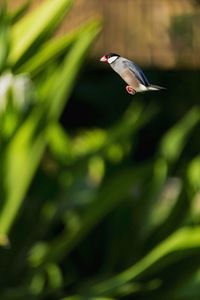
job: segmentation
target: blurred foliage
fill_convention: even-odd
[[[70,9],[73,0],[59,0],[55,1],[44,1],[34,10],[28,11],[29,1],[25,2],[16,12],[9,13],[5,3],[1,5],[0,34],[0,129],[0,263],[0,296],[2,300],[49,299],[69,300],[102,299],[167,299],[178,300],[199,299],[200,267],[200,167],[199,148],[187,157],[184,153],[190,145],[192,149],[199,135],[200,107],[196,104],[189,107],[171,127],[164,131],[154,147],[154,153],[144,159],[137,159],[138,147],[141,134],[147,132],[153,124],[154,131],[158,131],[163,117],[156,102],[144,103],[145,95],[137,95],[126,99],[134,99],[123,105],[123,113],[116,117],[117,101],[121,101],[118,89],[112,88],[104,75],[98,82],[98,90],[88,85],[84,76],[84,86],[78,88],[81,98],[93,102],[100,97],[99,105],[107,121],[106,126],[97,126],[96,122],[86,128],[71,130],[66,130],[59,121],[91,44],[101,28],[100,20],[92,20],[78,28],[61,36],[52,36],[62,19]],[[110,98],[113,90],[116,104],[106,99],[108,93]],[[142,146],[149,151],[151,145],[147,142]],[[168,101],[164,115],[170,105]],[[79,118],[74,113],[71,118]],[[162,97],[168,97],[167,91]],[[84,108],[80,113],[85,114]],[[156,97],[161,98],[159,92]]]

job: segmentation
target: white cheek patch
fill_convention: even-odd
[[[108,59],[108,63],[110,64],[115,61],[118,57],[119,56],[113,56],[109,58]]]

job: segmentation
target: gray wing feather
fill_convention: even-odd
[[[150,84],[148,80],[139,66],[131,61],[127,60],[123,61],[123,62],[126,66],[127,67],[134,73],[136,77],[143,85],[147,86],[151,85]]]

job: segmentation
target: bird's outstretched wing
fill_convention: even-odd
[[[135,76],[140,82],[141,83],[145,86],[150,86],[150,84],[148,80],[143,72],[139,66],[131,61],[127,60],[125,60],[124,62],[123,60],[123,65],[124,63],[126,67],[133,73],[134,73]]]

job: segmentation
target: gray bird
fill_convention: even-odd
[[[128,93],[133,95],[137,92],[141,92],[157,90],[166,89],[163,87],[159,86],[150,84],[140,67],[133,62],[117,54],[113,53],[108,53],[101,58],[100,61],[105,62],[110,64],[114,71],[118,73],[121,77],[127,84],[126,89]]]

